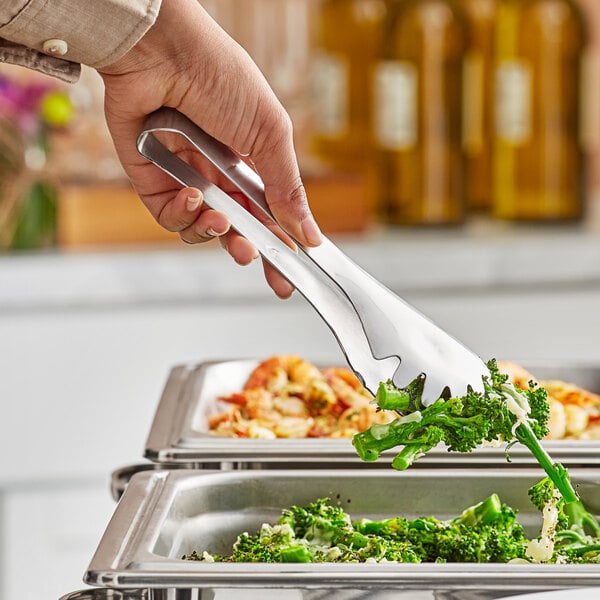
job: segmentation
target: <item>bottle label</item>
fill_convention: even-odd
[[[596,151],[600,146],[600,110],[597,109],[600,105],[600,54],[596,49],[588,48],[583,54],[581,59],[580,92],[580,138],[583,148],[589,151]]]
[[[380,147],[392,150],[405,150],[414,146],[417,141],[417,114],[418,109],[417,80],[417,70],[414,64],[404,61],[382,61],[376,65],[374,75],[374,126],[376,139]]]
[[[325,136],[335,137],[343,135],[347,131],[348,125],[348,65],[346,60],[342,57],[332,53],[321,51],[315,56],[313,76],[314,94],[315,128],[317,132]]]
[[[531,136],[531,103],[532,95],[530,69],[525,62],[516,60],[502,62],[498,67],[496,73],[496,128],[498,137],[507,142],[514,144],[524,144]]]
[[[471,51],[466,54],[463,65],[463,139],[466,152],[473,155],[480,153],[483,147],[484,127],[484,59],[482,53],[477,51]]]

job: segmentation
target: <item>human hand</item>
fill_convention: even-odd
[[[254,167],[264,182],[267,201],[273,214],[284,229],[301,244],[314,247],[321,242],[321,234],[309,208],[294,151],[291,121],[258,68],[245,51],[216,24],[196,0],[163,0],[159,15],[154,25],[130,51],[113,64],[99,69],[105,85],[105,107],[106,119],[120,160],[134,187],[155,219],[168,230],[177,232],[188,243],[204,242],[218,235],[222,245],[239,264],[248,264],[259,255],[250,242],[232,230],[226,216],[202,205],[200,191],[190,188],[180,189],[174,180],[137,153],[135,142],[148,114],[163,106],[175,107],[211,135],[233,149]],[[182,144],[170,147],[217,185],[243,203],[243,198],[198,154]],[[284,298],[292,294],[293,286],[265,262],[265,278],[277,295]]]

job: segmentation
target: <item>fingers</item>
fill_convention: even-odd
[[[214,210],[203,207],[202,194],[197,188],[182,188],[172,199],[165,202],[156,217],[157,222],[167,230],[179,233],[182,240],[190,244],[206,242],[216,237],[226,234],[230,228],[230,223],[224,215]]]
[[[243,237],[232,230],[225,235],[219,238],[221,245],[234,259],[239,264],[244,266],[249,264],[258,257],[258,253],[254,247]],[[294,291],[294,287],[287,281],[283,275],[263,259],[263,268],[266,281],[277,296],[283,299],[290,297]]]
[[[293,144],[292,127],[288,115],[276,109],[278,114],[275,118],[268,116],[274,124],[275,131],[270,130],[268,140],[264,135],[264,130],[269,128],[264,123],[257,136],[250,156],[265,185],[265,193],[272,212],[284,229],[303,245],[316,246],[322,242],[322,235],[309,207],[305,189],[301,179]]]
[[[263,260],[263,268],[266,280],[271,288],[278,297],[282,299],[286,299],[290,297],[295,289],[280,272],[273,268],[270,264]]]
[[[258,253],[256,249],[249,241],[232,230],[220,238],[220,242],[222,246],[232,257],[240,265],[245,266],[249,264],[257,258],[258,258]]]

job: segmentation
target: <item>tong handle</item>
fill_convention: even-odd
[[[380,381],[387,379],[394,370],[381,361],[375,360],[361,320],[353,304],[344,291],[328,273],[311,258],[309,252],[301,247],[294,251],[240,204],[173,153],[156,138],[155,132],[169,132],[182,135],[231,182],[271,219],[277,223],[267,204],[262,179],[229,148],[208,134],[176,110],[168,108],[162,108],[149,116],[137,142],[138,151],[145,157],[182,184],[200,189],[208,206],[227,215],[234,229],[253,243],[262,256],[286,277],[317,311],[331,329],[347,359],[348,363],[369,390],[374,393]],[[330,241],[324,238],[324,248],[335,247]]]

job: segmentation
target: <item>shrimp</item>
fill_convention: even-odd
[[[389,423],[394,417],[384,411],[376,412],[374,408],[368,404],[357,407],[348,407],[340,416],[339,421],[339,425],[341,432],[341,437],[350,437],[355,434],[367,430],[373,423]]]
[[[589,415],[584,409],[574,404],[565,404],[564,407],[566,419],[566,435],[577,437],[588,428],[589,422]]]
[[[536,381],[536,378],[528,371],[516,363],[508,361],[497,361],[498,368],[501,373],[508,375],[509,381],[519,388],[526,390],[529,386],[529,381]]]
[[[279,391],[291,383],[305,383],[315,378],[322,378],[321,373],[317,367],[295,355],[282,355],[272,357],[262,362],[253,370],[244,386],[244,390],[255,388],[263,388],[273,392]]]
[[[268,427],[262,426],[256,423],[250,423],[246,434],[244,437],[259,439],[275,439],[276,436],[272,429]]]
[[[276,397],[273,401],[273,406],[279,413],[285,417],[298,417],[305,418],[309,416],[309,412],[305,403],[300,399],[292,397]]]
[[[279,438],[306,438],[310,429],[313,425],[313,419],[309,418],[287,417],[282,417],[275,425],[274,433]]]
[[[549,398],[550,410],[550,414],[548,422],[548,427],[549,431],[545,439],[561,439],[565,437],[567,423],[564,405],[556,399]]]
[[[373,396],[364,388],[356,376],[352,372],[347,369],[341,368],[328,368],[323,371],[326,381],[334,392],[338,399],[347,407],[367,406],[373,400]]]
[[[246,418],[251,419],[261,419],[268,421],[272,419],[273,413],[273,396],[269,391],[258,388],[245,391],[246,403],[245,402],[243,413]]]
[[[540,385],[546,389],[550,395],[565,404],[570,404],[577,405],[583,408],[589,409],[591,411],[600,408],[600,395],[594,393],[583,389],[573,384],[557,380],[546,380],[540,382]]]

